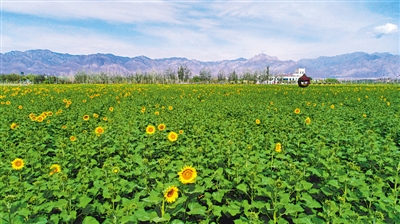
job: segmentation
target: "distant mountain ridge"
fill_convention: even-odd
[[[200,70],[204,68],[210,70],[213,76],[217,76],[218,72],[222,71],[226,74],[235,70],[239,74],[245,71],[260,71],[269,66],[272,74],[284,74],[293,73],[296,68],[302,67],[306,68],[306,74],[314,78],[325,78],[329,77],[351,79],[374,78],[400,78],[400,56],[387,53],[376,53],[370,54],[362,52],[357,52],[329,57],[323,56],[313,59],[302,59],[297,61],[289,60],[280,60],[276,57],[263,54],[259,54],[249,59],[241,58],[233,60],[212,61],[204,62],[180,57],[176,57],[157,59],[152,59],[145,56],[129,57],[116,56],[112,54],[103,54],[75,55],[59,53],[48,50],[29,50],[24,52],[18,51],[12,51],[0,55],[1,59],[0,69],[3,74],[15,73],[19,74],[20,72],[38,74],[47,74],[61,76],[66,76],[73,75],[77,72],[82,71],[89,73],[94,73],[105,72],[109,74],[131,74],[138,71],[145,72],[155,71],[162,72],[168,69],[176,71],[180,65],[187,66],[191,71],[193,76],[198,75]]]

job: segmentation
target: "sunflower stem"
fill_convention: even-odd
[[[161,217],[163,217],[165,213],[165,199],[163,199],[162,204],[161,213]]]

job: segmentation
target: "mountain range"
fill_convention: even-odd
[[[30,50],[26,51],[13,51],[5,53],[0,53],[1,60],[0,69],[2,74],[16,73],[33,74],[45,74],[61,76],[69,76],[81,71],[88,73],[97,73],[104,72],[108,74],[120,74],[124,75],[129,74],[136,73],[137,71],[146,72],[154,71],[161,72],[171,69],[176,72],[180,65],[187,66],[191,71],[193,76],[198,75],[201,69],[209,69],[214,77],[221,71],[227,74],[233,71],[240,73],[247,71],[261,71],[265,69],[269,66],[271,74],[275,75],[282,74],[290,74],[294,72],[296,68],[306,68],[306,74],[314,78],[333,78],[354,79],[377,78],[400,78],[400,55],[394,55],[387,53],[376,53],[370,54],[362,52],[357,52],[328,57],[324,56],[312,59],[302,59],[297,61],[289,60],[280,60],[276,57],[263,54],[259,54],[249,59],[241,58],[233,60],[211,61],[206,62],[184,58],[176,57],[157,59],[152,59],[145,56],[129,57],[116,56],[112,54],[105,54],[75,55],[53,52],[49,50]]]

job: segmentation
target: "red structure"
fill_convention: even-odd
[[[298,80],[298,83],[299,87],[305,88],[306,87],[310,84],[310,78],[305,75],[307,74],[303,74]]]

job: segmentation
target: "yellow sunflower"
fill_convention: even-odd
[[[115,174],[119,173],[120,169],[118,167],[114,167],[112,170],[113,173]]]
[[[51,165],[50,170],[51,170],[49,174],[50,175],[52,175],[56,173],[61,172],[61,168],[60,165],[56,164],[52,164],[54,165]]]
[[[172,203],[172,202],[176,201],[176,200],[178,197],[178,193],[179,191],[177,187],[175,186],[171,186],[167,188],[164,192],[164,197],[168,203]]]
[[[305,120],[305,122],[308,126],[311,122],[311,120],[308,116]]]
[[[256,124],[260,124],[260,120],[258,119],[256,119],[255,122]]]
[[[165,130],[166,127],[165,124],[159,124],[158,126],[158,130],[162,131]]]
[[[281,143],[277,143],[275,147],[275,151],[278,152],[278,153],[282,151]]]
[[[180,182],[184,184],[193,183],[194,183],[197,176],[197,172],[196,169],[190,166],[186,166],[179,172],[178,173]]]
[[[18,158],[15,159],[11,162],[12,166],[13,169],[15,170],[19,170],[23,168],[24,166],[24,161],[22,159]]]
[[[20,105],[19,104],[18,109],[22,110],[20,109],[23,109],[23,107],[24,106]]]
[[[75,136],[71,136],[70,139],[70,141],[74,142],[75,140],[76,142],[76,137]]]
[[[300,109],[298,108],[297,107],[294,111],[295,114],[299,114],[300,113]]]
[[[104,133],[104,128],[103,128],[99,126],[99,128],[98,126],[95,130],[95,133],[99,136]]]
[[[168,135],[168,137],[169,141],[173,142],[177,140],[178,138],[178,134],[174,132],[170,132]]]
[[[332,108],[330,109],[334,109],[335,107],[333,103],[330,107]]]
[[[173,108],[174,107],[170,106],[169,105],[168,110],[172,110]]]
[[[88,121],[90,117],[89,115],[84,115],[83,118],[83,120]]]
[[[149,134],[154,134],[156,129],[155,128],[153,125],[150,125],[146,127],[146,133]]]
[[[41,122],[45,119],[44,118],[43,116],[38,116],[36,119],[36,121]]]
[[[181,135],[184,134],[184,130],[179,130],[179,134]]]
[[[99,115],[95,113],[93,115],[94,118],[98,118]]]
[[[115,109],[113,107],[109,107],[109,111],[111,112]]]
[[[18,125],[16,123],[12,123],[10,126],[10,127],[13,131]]]

